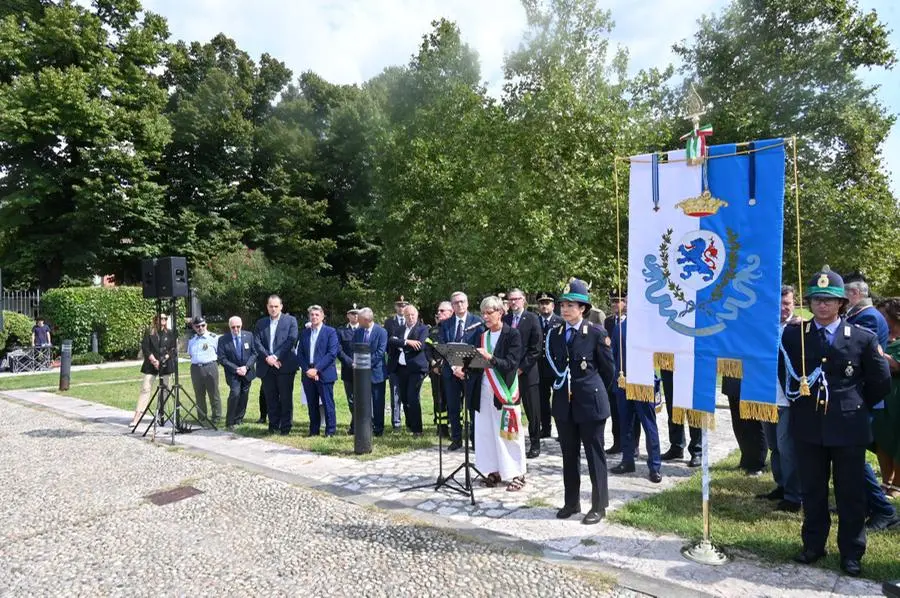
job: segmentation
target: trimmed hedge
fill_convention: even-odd
[[[154,301],[143,299],[141,287],[69,287],[49,290],[41,298],[41,308],[46,318],[54,324],[56,330],[54,340],[59,344],[65,339],[73,340],[73,354],[80,354],[89,352],[91,332],[96,331],[99,336],[99,353],[109,359],[133,358],[137,356],[144,331],[150,326],[155,310]]]
[[[17,338],[19,346],[30,346],[32,332],[35,322],[27,316],[16,312],[12,312],[3,310],[3,326],[0,330],[0,353],[5,353],[11,349],[13,345],[7,346],[9,340],[12,338],[14,343]]]
[[[101,364],[105,362],[104,358],[98,353],[89,352],[89,353],[80,354],[72,356],[72,366],[92,365]]]

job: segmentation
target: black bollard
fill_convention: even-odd
[[[64,391],[69,390],[70,382],[72,359],[72,340],[63,340],[61,344],[61,358],[60,373],[59,390]]]
[[[354,398],[354,454],[366,454],[372,452],[372,381],[370,346],[366,343],[353,343],[353,368]]]

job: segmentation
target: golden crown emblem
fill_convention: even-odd
[[[681,208],[686,215],[696,217],[715,215],[720,208],[729,206],[727,202],[713,197],[709,191],[704,191],[700,196],[682,200],[673,207]]]

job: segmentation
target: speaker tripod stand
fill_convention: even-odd
[[[434,349],[449,365],[461,367],[464,374],[463,382],[463,429],[464,459],[462,463],[447,476],[443,476],[442,444],[439,439],[439,472],[435,482],[406,488],[400,491],[409,491],[433,486],[435,491],[444,488],[469,496],[472,505],[475,504],[473,481],[485,477],[471,461],[469,405],[471,400],[469,391],[470,369],[474,368],[483,369],[491,365],[470,345],[462,343],[447,343],[434,345]],[[456,475],[463,472],[463,481],[456,480]]]

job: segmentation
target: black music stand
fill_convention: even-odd
[[[461,367],[464,373],[463,386],[464,394],[463,415],[464,461],[446,477],[439,475],[434,487],[435,491],[443,487],[470,496],[471,505],[475,505],[472,471],[476,474],[475,479],[485,477],[470,460],[469,407],[470,403],[469,390],[470,368],[484,369],[490,367],[490,363],[480,355],[474,346],[463,343],[447,343],[435,345],[435,350],[444,357],[448,365]],[[464,482],[458,481],[455,477],[461,470],[465,471]],[[419,487],[427,487],[432,485],[427,484]]]

